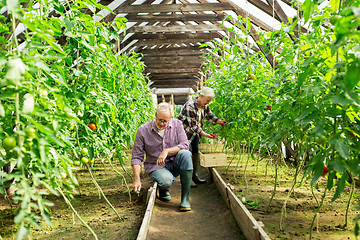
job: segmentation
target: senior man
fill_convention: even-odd
[[[166,103],[160,103],[157,108],[154,119],[147,123],[139,127],[136,136],[132,153],[132,158],[131,162],[134,176],[133,190],[137,192],[141,190],[140,170],[143,162],[145,172],[149,175],[150,179],[158,183],[159,191],[159,200],[167,202],[172,200],[169,190],[175,178],[180,175],[181,187],[181,196],[180,211],[190,211],[191,207],[189,198],[189,194],[193,170],[191,151],[188,150],[189,144],[181,121],[177,119],[172,118],[172,110],[170,105]],[[143,159],[146,152],[146,160]]]

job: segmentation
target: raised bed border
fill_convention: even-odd
[[[215,168],[211,167],[208,170],[218,190],[222,196],[228,207],[232,213],[246,239],[251,240],[272,240],[266,233],[263,228],[263,224],[261,222],[257,222],[256,220],[245,206],[232,191],[228,185],[226,184],[218,173]]]
[[[232,191],[230,187],[223,180],[214,167],[206,168],[209,172],[212,179],[223,198],[227,206],[230,210],[243,234],[249,240],[272,240],[266,233],[263,228],[263,223],[256,221],[256,220],[245,206]],[[148,189],[147,198],[146,202],[147,206],[141,226],[136,240],[146,240],[147,235],[149,226],[156,197],[157,187],[157,182],[155,182],[153,186]]]
[[[146,202],[147,206],[142,223],[137,237],[137,240],[145,240],[147,236],[149,226],[152,214],[153,208],[155,203],[157,188],[157,182],[155,182],[153,186],[149,188],[147,194],[147,198]]]

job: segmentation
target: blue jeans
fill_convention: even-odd
[[[164,168],[159,169],[154,171],[149,174],[150,179],[157,182],[159,187],[163,190],[168,190],[171,186],[176,177],[180,174],[180,170],[192,170],[193,168],[192,159],[192,155],[190,151],[186,150],[180,150],[175,157],[174,162],[167,162]]]

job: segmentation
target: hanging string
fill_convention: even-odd
[[[247,60],[250,55],[249,52],[250,51],[249,46],[248,38],[249,32],[248,26],[249,16],[248,10],[247,9],[245,17],[246,31],[246,58]],[[248,63],[247,63],[248,65],[249,75],[251,70],[250,68],[250,64]],[[249,5],[247,0],[246,1],[246,7],[248,7],[248,5]]]
[[[272,61],[273,59],[272,64],[272,70],[274,74],[275,64],[275,47],[273,47],[273,52]],[[275,0],[273,0],[272,9],[272,15],[273,21],[275,24],[275,15],[274,4]],[[274,41],[275,43],[275,38]]]

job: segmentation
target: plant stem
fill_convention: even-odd
[[[112,164],[112,162],[110,158],[108,158],[109,163],[113,170],[121,176],[125,183],[126,189],[127,187],[129,198],[130,203],[131,201],[131,192],[126,180],[125,176],[120,172],[116,169],[115,168]]]
[[[319,203],[317,198],[313,190],[313,185],[311,185],[311,191],[314,198],[316,201],[318,207],[319,205]]]
[[[322,206],[324,202],[326,195],[327,191],[327,187],[325,187],[325,190],[322,197],[320,205],[319,205],[315,214],[313,218],[312,222],[310,226],[309,237],[310,240],[312,239],[312,235],[313,227],[315,223],[315,221]]]
[[[355,187],[355,181],[351,173],[349,171],[349,175],[352,181],[352,187],[349,199],[347,205],[347,207],[345,217],[345,222],[344,226],[345,228],[348,224],[348,215],[351,203],[352,198],[354,193]]]
[[[275,161],[275,180],[273,192],[271,197],[266,211],[268,212],[270,208],[271,204],[272,201],[276,193],[278,181],[278,161]]]
[[[17,55],[20,56],[20,52],[18,48],[18,44],[17,37],[15,32],[16,28],[16,23],[15,19],[14,10],[11,11],[12,18],[13,38],[15,46],[15,47],[17,50]]]
[[[65,195],[62,190],[61,190],[59,186],[57,189],[63,197],[65,201],[67,204],[71,209],[86,228],[88,228],[88,230],[92,233],[96,240],[98,240],[98,238],[94,231],[91,228],[80,216],[75,209],[69,200]]]
[[[88,165],[89,164],[85,164],[87,168],[89,171],[91,177],[96,187],[97,187],[101,194],[104,198],[108,204],[113,210],[120,220],[122,220],[122,219],[114,207],[107,198],[101,188],[98,184],[93,175],[91,169]]]
[[[290,190],[287,195],[281,210],[280,224],[280,228],[282,231],[282,221],[285,213],[286,216],[286,206],[288,199],[289,201],[290,196],[294,189],[297,182],[297,176],[299,175],[300,169],[301,169],[305,158],[304,159],[304,155],[303,158],[300,158],[300,161],[296,169],[292,185]]]

